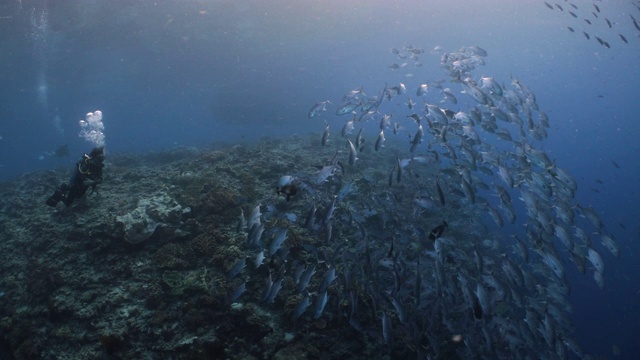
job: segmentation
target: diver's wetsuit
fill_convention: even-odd
[[[60,189],[47,199],[46,204],[50,206],[55,207],[60,200],[67,206],[71,205],[74,200],[83,196],[90,186],[94,192],[97,185],[102,182],[102,171],[104,159],[104,147],[98,147],[93,149],[89,155],[85,154],[77,163],[74,171],[68,184],[61,184]]]

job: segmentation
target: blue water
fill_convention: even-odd
[[[587,353],[613,357],[612,346],[620,347],[620,359],[634,359],[640,351],[640,214],[638,186],[640,182],[639,143],[640,32],[634,28],[630,15],[640,19],[640,11],[629,1],[596,1],[601,11],[595,19],[593,1],[572,1],[579,9],[572,9],[567,1],[559,2],[565,11],[549,10],[542,1],[457,0],[392,2],[379,0],[287,1],[25,1],[5,0],[0,7],[0,180],[6,180],[36,170],[70,166],[82,152],[90,151],[91,145],[79,137],[79,121],[88,111],[103,110],[107,153],[140,153],[180,146],[203,146],[218,141],[233,142],[254,140],[266,135],[286,137],[296,133],[321,132],[325,124],[307,118],[308,109],[318,100],[335,99],[351,88],[379,89],[385,82],[395,83],[403,77],[387,68],[394,60],[388,49],[408,43],[428,50],[438,46],[449,52],[464,46],[479,45],[488,51],[487,65],[478,70],[505,83],[516,77],[537,95],[537,101],[550,117],[549,137],[539,146],[579,181],[578,203],[592,205],[601,215],[608,231],[617,239],[622,255],[617,259],[604,252],[606,289],[600,291],[591,277],[568,270],[577,339]],[[424,54],[421,59],[424,67],[414,71],[417,78],[432,79],[444,78],[437,55]],[[70,147],[70,158],[46,155],[65,143]],[[610,50],[597,43],[595,35],[611,44]],[[602,18],[606,17],[613,23],[611,30]],[[623,34],[629,43],[622,42],[618,34]],[[581,31],[591,34],[588,41]],[[579,18],[568,15],[571,9]]]

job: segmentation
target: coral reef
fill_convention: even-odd
[[[159,226],[166,227],[170,224],[179,223],[182,215],[191,212],[190,208],[181,206],[166,193],[157,193],[138,200],[136,208],[129,212],[123,215],[116,216],[116,223],[122,226],[124,239],[133,244],[137,244],[148,239],[155,233]]]
[[[295,323],[291,321],[297,303],[302,297],[288,271],[280,294],[271,304],[261,300],[265,277],[287,262],[276,257],[256,268],[253,249],[247,249],[247,230],[237,228],[240,212],[247,215],[260,202],[268,228],[262,236],[266,246],[274,236],[272,228],[287,226],[292,220],[280,215],[285,212],[294,213],[302,219],[309,203],[294,200],[288,203],[273,190],[282,172],[308,171],[322,159],[332,157],[333,150],[313,148],[315,137],[299,137],[292,140],[263,139],[257,146],[235,146],[206,152],[188,148],[145,156],[112,155],[107,158],[104,179],[96,194],[88,196],[69,208],[38,206],[68,174],[63,170],[32,173],[0,185],[0,250],[0,346],[0,354],[9,359],[51,359],[160,358],[189,359],[234,358],[261,359],[378,358],[385,346],[374,337],[364,336],[348,326],[341,314],[348,305],[338,303],[339,294],[331,289],[326,315],[315,321],[308,312]],[[319,255],[308,249],[322,245],[316,234],[301,228],[290,228],[286,245],[298,264],[313,264]],[[233,277],[230,270],[240,258],[246,258],[246,268]],[[243,286],[247,288],[232,305],[229,300],[231,293]],[[315,289],[320,285],[321,276],[317,275],[310,281]]]

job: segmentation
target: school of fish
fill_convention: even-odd
[[[577,181],[540,149],[549,128],[549,118],[539,107],[534,92],[514,77],[507,84],[488,76],[478,76],[473,70],[485,64],[488,52],[476,45],[445,53],[438,46],[430,53],[438,55],[445,79],[433,80],[405,77],[415,83],[380,84],[371,97],[362,87],[347,92],[339,101],[319,100],[307,113],[323,130],[317,147],[335,149],[333,157],[317,160],[317,169],[306,169],[294,174],[278,174],[273,177],[279,193],[287,187],[287,206],[255,204],[248,217],[241,213],[237,230],[247,238],[244,252],[229,272],[228,279],[239,279],[228,290],[228,303],[237,303],[246,294],[249,281],[260,283],[261,293],[252,295],[266,306],[277,304],[282,291],[300,294],[290,314],[293,323],[327,318],[380,341],[397,353],[415,354],[418,359],[457,357],[483,359],[566,359],[570,356],[587,357],[573,338],[568,296],[572,288],[565,275],[567,266],[574,266],[579,272],[591,274],[598,287],[604,288],[605,256],[618,256],[619,248],[592,206],[576,202]],[[390,72],[421,68],[424,50],[408,44],[390,50],[395,62],[388,67]],[[334,138],[330,137],[331,126],[343,130]],[[314,242],[299,244],[302,235],[314,238]]]

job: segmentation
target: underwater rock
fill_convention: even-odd
[[[165,193],[158,193],[149,197],[139,199],[137,206],[134,210],[121,216],[117,216],[115,221],[117,225],[121,226],[124,232],[124,239],[133,244],[138,244],[150,238],[158,228],[166,227],[173,228],[180,224],[182,215],[191,211],[190,207],[183,207],[172,198]]]

